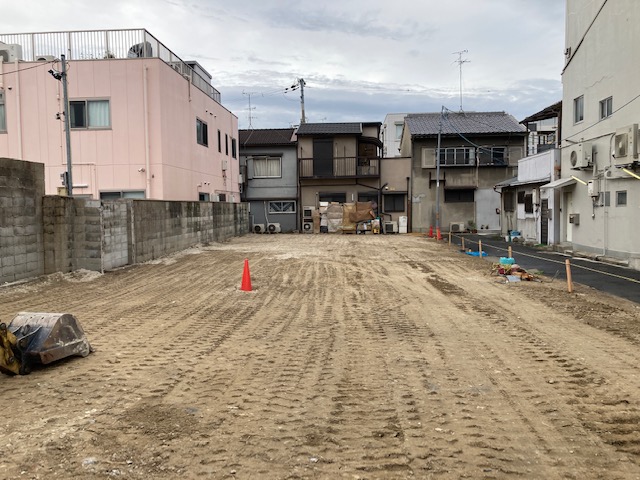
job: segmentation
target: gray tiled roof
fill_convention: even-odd
[[[352,122],[348,123],[305,123],[300,125],[297,132],[298,136],[307,135],[358,135],[362,134],[362,123],[356,122]]]
[[[295,144],[296,140],[294,135],[295,129],[291,128],[285,129],[263,129],[239,130],[239,142],[240,146],[255,146],[278,145],[282,145]]]
[[[442,134],[446,135],[459,134],[485,134],[516,133],[525,134],[527,129],[512,116],[504,112],[446,112],[442,119]],[[441,113],[424,113],[422,114],[408,114],[406,120],[410,134],[414,136],[432,136],[439,133]]]

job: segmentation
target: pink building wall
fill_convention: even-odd
[[[133,58],[68,61],[68,91],[70,100],[91,99],[109,99],[111,127],[103,129],[71,129],[74,194],[99,198],[100,192],[117,191],[145,191],[146,198],[170,200],[197,200],[200,192],[210,194],[212,201],[216,194],[226,194],[226,201],[239,201],[239,155],[232,157],[231,138],[239,138],[237,117],[196,87],[186,78],[158,58]],[[48,73],[52,64],[33,62],[0,63],[0,88],[4,88],[7,132],[0,134],[0,156],[44,163],[46,194],[56,194],[61,186],[60,174],[66,171],[66,146],[63,120],[56,120],[56,113],[64,111],[62,85]],[[196,117],[208,124],[208,147],[199,145],[196,140]],[[221,131],[222,151],[218,152],[217,129]],[[229,155],[225,151],[225,134],[229,142]],[[222,166],[226,159],[227,170],[223,171]],[[58,62],[53,68],[62,69]]]

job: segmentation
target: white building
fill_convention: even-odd
[[[396,157],[400,157],[400,150],[402,135],[406,113],[393,113],[386,115],[381,130],[381,138],[383,145],[383,158]]]
[[[565,67],[563,71],[562,166],[562,178],[548,186],[559,192],[560,206],[554,213],[561,216],[561,240],[570,244],[574,250],[627,260],[632,267],[640,269],[640,223],[634,220],[640,218],[640,171],[637,127],[640,122],[640,52],[636,47],[640,42],[640,3],[636,0],[619,0],[607,2],[586,2],[582,0],[567,0]]]

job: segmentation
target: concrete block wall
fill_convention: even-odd
[[[102,272],[126,265],[147,261],[197,245],[226,240],[249,232],[249,217],[248,204],[197,202],[179,202],[140,200],[121,200],[105,201],[57,196],[44,196],[44,168],[43,164],[0,158],[0,284],[57,272],[65,273],[82,269]]]
[[[132,243],[131,207],[131,202],[124,200],[116,200],[112,201],[103,201],[102,210],[103,246],[103,266],[104,270],[109,270],[129,264],[135,263],[131,257]]]
[[[45,196],[42,200],[44,232],[44,250],[45,274],[60,272],[65,273],[81,269],[96,271],[103,271],[102,256],[102,209],[100,200],[95,200],[55,196]]]
[[[27,162],[4,158],[0,158],[0,283],[12,282],[44,274],[44,258],[42,212],[41,198],[44,194],[44,165],[39,163]]]

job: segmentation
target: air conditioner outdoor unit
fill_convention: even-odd
[[[254,224],[253,227],[253,233],[260,234],[266,233],[265,232],[265,225],[263,224]]]
[[[303,233],[313,233],[313,221],[310,219],[304,219],[303,222],[302,227]]]
[[[616,131],[615,139],[614,164],[617,166],[621,166],[633,163],[638,157],[637,136],[638,138],[638,124],[633,124]]]
[[[23,59],[22,54],[22,46],[19,44],[7,44],[0,42],[0,59],[4,62],[12,62]]]
[[[450,223],[450,229],[449,227],[450,232],[455,233],[464,232],[465,230],[465,223],[463,222],[454,222]]]
[[[52,55],[38,55],[35,60],[38,61],[52,61],[56,60],[56,56]]]
[[[315,206],[304,206],[303,209],[303,218],[311,218],[313,217],[313,213],[315,210]]]
[[[581,169],[590,167],[592,164],[592,146],[591,142],[584,142],[572,146],[570,150],[570,160],[572,169]]]
[[[280,223],[270,223],[269,225],[268,223],[267,229],[269,233],[281,233],[281,228]]]
[[[388,221],[384,223],[384,230],[385,234],[396,233],[398,233],[398,222],[396,221]]]

